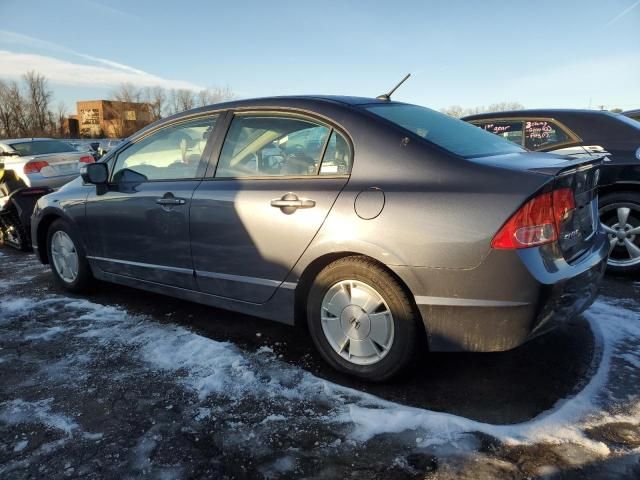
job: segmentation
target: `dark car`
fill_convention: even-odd
[[[623,112],[622,114],[637,121],[640,121],[640,109],[635,109],[637,110],[632,110]]]
[[[530,150],[584,158],[606,155],[607,159],[602,169],[600,183],[600,216],[603,227],[609,235],[611,249],[608,264],[610,272],[637,274],[640,270],[640,123],[621,114],[592,110],[522,110],[468,116],[464,119],[492,133],[496,134]]]
[[[164,119],[137,133],[98,162],[83,169],[82,178],[39,200],[33,220],[33,239],[41,261],[50,264],[56,281],[69,291],[83,291],[94,278],[162,293],[290,324],[306,318],[311,336],[324,358],[335,368],[366,379],[383,380],[395,374],[410,361],[417,348],[435,351],[500,351],[512,348],[585,310],[593,301],[606,264],[608,241],[597,220],[597,185],[600,160],[578,160],[530,152],[477,128],[424,107],[367,98],[310,96],[246,100],[200,108]]]

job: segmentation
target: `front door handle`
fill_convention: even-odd
[[[163,206],[168,206],[183,205],[186,203],[186,199],[182,198],[174,197],[174,195],[170,193],[166,193],[163,197],[156,199],[156,203]]]
[[[288,215],[294,213],[297,209],[302,208],[311,208],[315,207],[316,203],[314,200],[303,198],[299,198],[296,194],[292,193],[288,193],[278,199],[271,200],[270,205],[276,208],[280,208],[282,212]]]

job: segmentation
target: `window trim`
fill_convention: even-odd
[[[220,125],[222,134],[216,140],[204,178],[205,181],[230,181],[277,180],[325,179],[342,179],[349,178],[353,169],[355,155],[352,139],[345,129],[329,119],[314,112],[292,108],[279,108],[275,107],[263,108],[252,106],[231,109],[226,112],[226,117]],[[296,118],[314,123],[328,128],[329,132],[322,149],[322,154],[318,172],[314,175],[290,175],[215,177],[224,145],[234,119],[243,116],[263,116]],[[347,143],[350,155],[350,168],[348,173],[337,175],[320,175],[322,164],[331,135],[334,131],[342,135]]]
[[[107,161],[111,163],[109,175],[108,185],[118,185],[113,180],[113,175],[116,173],[115,168],[119,158],[124,152],[133,146],[155,134],[163,130],[196,120],[203,118],[213,118],[218,117],[215,121],[213,129],[208,138],[197,168],[195,177],[168,179],[154,179],[145,181],[144,183],[175,182],[200,180],[204,177],[208,164],[219,123],[225,118],[226,111],[215,111],[213,112],[201,112],[192,115],[188,115],[160,125],[143,133],[133,141],[126,142],[122,147],[116,151],[112,157]]]
[[[522,147],[528,150],[525,145],[526,139],[525,121],[542,121],[551,122],[557,125],[569,138],[569,140],[562,142],[547,145],[537,149],[529,151],[543,152],[561,147],[579,146],[584,140],[562,122],[553,117],[512,116],[514,117],[503,117],[487,118],[471,120],[468,122],[477,126],[481,123],[488,122],[486,123],[504,121],[522,121],[523,141]]]

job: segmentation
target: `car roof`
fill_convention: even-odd
[[[627,116],[634,115],[639,115],[640,113],[640,109],[636,109],[634,110],[630,110],[622,112],[622,114]]]
[[[487,119],[507,117],[543,116],[548,117],[560,117],[569,115],[574,116],[610,115],[611,113],[603,110],[583,109],[523,109],[519,110],[515,110],[483,113],[470,115],[461,118],[466,121],[477,119]]]

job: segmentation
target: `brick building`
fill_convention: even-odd
[[[96,137],[119,138],[127,137],[151,123],[151,112],[150,105],[146,103],[125,102],[106,100],[95,100],[91,101],[77,101],[77,116],[79,127],[79,133],[81,137]]]

